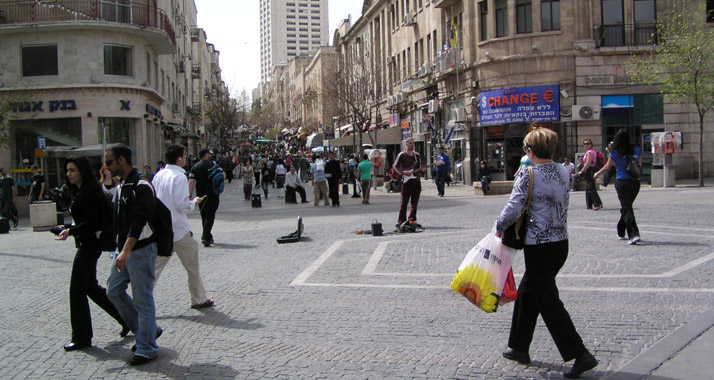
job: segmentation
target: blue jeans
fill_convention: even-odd
[[[136,355],[152,358],[157,356],[158,348],[156,341],[156,333],[157,329],[153,293],[157,247],[156,243],[152,243],[147,246],[132,251],[125,269],[118,272],[113,266],[118,252],[112,253],[112,265],[107,284],[107,295],[119,312],[123,320],[136,336]],[[133,299],[126,291],[131,282]]]
[[[444,187],[447,180],[448,172],[445,170],[437,170],[436,173],[436,185],[437,187],[438,195],[443,196],[444,194]]]

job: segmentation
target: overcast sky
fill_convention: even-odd
[[[203,28],[207,35],[207,41],[215,45],[216,49],[220,51],[220,66],[222,70],[223,79],[231,92],[237,96],[244,88],[250,96],[253,89],[257,87],[260,81],[259,6],[259,0],[195,0],[198,13],[198,27]],[[329,20],[329,34],[330,44],[335,29],[340,21],[351,14],[353,22],[360,16],[363,0],[328,0]]]

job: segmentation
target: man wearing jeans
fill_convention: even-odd
[[[183,167],[186,163],[185,149],[181,145],[173,144],[165,149],[166,168],[154,176],[152,183],[155,188],[157,197],[164,203],[171,213],[174,236],[174,249],[188,275],[188,284],[191,301],[191,307],[195,309],[210,307],[214,305],[214,299],[207,297],[200,273],[198,243],[193,237],[186,214],[193,210],[204,198],[199,197],[189,200],[188,181]],[[157,283],[162,272],[171,256],[161,256],[157,258],[155,275]]]
[[[131,365],[142,365],[158,357],[157,337],[162,331],[156,324],[153,294],[157,248],[156,239],[147,223],[155,203],[155,196],[152,186],[145,180],[141,180],[139,171],[132,167],[131,150],[127,145],[119,144],[108,149],[105,153],[105,163],[112,175],[121,177],[123,181],[114,200],[115,207],[114,228],[118,250],[112,256],[112,265],[107,285],[107,295],[119,312],[125,322],[136,337],[136,352],[130,361]],[[130,283],[132,288],[132,297],[126,291]]]
[[[444,197],[444,187],[450,174],[451,168],[451,164],[450,159],[443,146],[439,148],[439,152],[436,156],[435,164],[436,168],[436,184],[439,197]]]

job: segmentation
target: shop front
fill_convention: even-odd
[[[472,168],[473,174],[472,178],[476,178],[480,160],[485,160],[492,171],[492,180],[512,180],[520,165],[520,161],[523,155],[523,140],[526,134],[534,128],[541,127],[552,129],[561,136],[556,156],[561,156],[565,149],[565,126],[560,122],[559,91],[559,86],[536,86],[494,90],[482,92],[478,97],[480,122],[478,126],[472,130],[472,146],[477,146],[472,151],[473,164]]]

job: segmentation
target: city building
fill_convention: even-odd
[[[265,84],[270,81],[273,67],[287,63],[290,58],[312,54],[320,47],[328,44],[328,0],[260,0],[260,44],[261,84]]]
[[[683,139],[673,160],[678,177],[691,178],[697,174],[699,143],[698,118],[693,105],[667,103],[657,88],[634,83],[626,74],[625,65],[634,55],[652,51],[657,46],[656,29],[669,12],[699,6],[699,2],[651,0],[605,0],[571,1],[545,0],[365,0],[361,17],[345,31],[340,32],[334,43],[344,68],[358,58],[372,77],[369,130],[378,135],[376,144],[388,149],[388,162],[399,149],[390,149],[396,138],[415,137],[418,151],[430,161],[438,146],[445,145],[455,161],[464,160],[463,181],[469,184],[477,169],[476,163],[483,158],[494,170],[494,179],[512,180],[522,154],[522,139],[533,124],[554,129],[561,138],[555,159],[560,160],[566,155],[572,157],[583,148],[579,144],[585,136],[593,139],[602,151],[618,129],[626,129],[644,152],[644,175],[649,176],[652,159],[650,137],[653,132],[680,131]],[[705,149],[704,175],[714,170],[714,153]],[[702,13],[702,27],[713,27],[713,19]],[[353,142],[337,139],[326,144],[348,147]],[[705,148],[713,136],[704,135]],[[704,131],[712,131],[710,117]],[[714,4],[706,2],[710,12]]]
[[[126,143],[135,150],[133,164],[140,168],[148,164],[154,171],[166,144],[176,142],[187,146],[189,155],[195,155],[206,143],[210,120],[205,116],[212,102],[228,94],[220,76],[219,53],[206,39],[205,32],[197,26],[197,11],[194,1],[156,0],[88,0],[32,1],[0,0],[0,96],[12,102],[5,121],[13,142],[8,149],[0,148],[0,166],[12,169],[22,196],[29,185],[28,163],[40,165],[50,187],[60,185],[64,177],[63,159],[69,155],[89,155],[95,165],[101,165],[104,146],[114,143]]]

